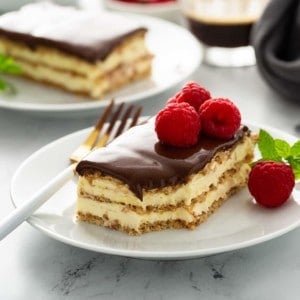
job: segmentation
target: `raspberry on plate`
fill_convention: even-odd
[[[228,99],[224,98],[216,98],[214,99],[210,99],[206,101],[200,106],[199,110],[200,120],[201,120],[202,132],[206,135],[222,139],[228,139],[232,138],[240,126],[241,124],[241,115],[239,110],[235,104]]]
[[[196,144],[198,140],[198,136],[200,131],[200,121],[199,116],[195,109],[187,103],[174,103],[170,104],[157,113],[155,121],[155,130],[160,141],[167,144],[180,147],[188,147]]]
[[[203,87],[197,83],[193,81],[186,83],[181,90],[176,96],[178,102],[186,102],[190,104],[192,106],[198,111],[199,107],[207,100],[211,98],[210,92]]]
[[[252,169],[249,175],[248,186],[250,192],[257,202],[262,205],[270,208],[279,206],[285,202],[290,196],[295,184],[295,177],[292,168],[288,165],[284,163],[271,161],[261,161],[256,164]]]

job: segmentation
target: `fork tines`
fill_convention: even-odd
[[[113,99],[109,105],[101,115],[95,126],[89,135],[86,139],[73,153],[70,157],[71,162],[77,162],[79,161],[90,152],[93,148],[97,148],[105,146],[109,140],[111,140],[115,138],[119,135],[125,130],[137,124],[141,113],[142,108],[137,106],[134,110],[134,105],[129,105],[123,114],[125,108],[125,104],[123,103],[120,104],[114,109],[115,104]],[[102,132],[103,126],[107,121],[109,124],[103,134]],[[131,121],[129,125],[128,121],[131,118]],[[131,117],[133,111],[133,116]],[[95,143],[99,140],[97,144]],[[117,120],[120,119],[120,121]]]

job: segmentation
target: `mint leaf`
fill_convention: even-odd
[[[300,156],[298,157],[293,157],[291,156],[287,158],[288,163],[289,163],[292,168],[295,175],[296,180],[297,179],[300,179]]]
[[[300,141],[297,141],[297,142],[293,144],[290,150],[290,155],[293,156],[300,156]]]
[[[261,154],[263,160],[270,160],[281,161],[280,157],[277,153],[275,145],[275,141],[271,135],[266,131],[262,129],[260,129],[258,143],[258,147]]]
[[[0,79],[0,91],[5,92],[7,92],[11,94],[15,94],[16,92],[16,88],[10,83],[6,81],[1,78]]]
[[[259,161],[269,160],[281,162],[289,164],[292,168],[296,179],[300,179],[300,141],[295,142],[292,146],[286,141],[281,139],[274,139],[266,130],[260,129],[259,133],[258,144],[258,148],[261,154],[261,159],[251,164],[253,165]]]
[[[290,146],[287,142],[281,139],[275,139],[274,142],[275,148],[277,155],[283,158],[289,157],[291,148]]]
[[[5,90],[6,86],[6,82],[0,78],[0,90]]]
[[[11,64],[9,65],[8,65],[5,67],[5,71],[4,72],[8,74],[20,74],[21,72],[21,67],[15,64]]]
[[[20,66],[16,64],[12,58],[8,57],[3,54],[0,53],[0,73],[9,74],[18,74],[22,72],[22,70]],[[0,78],[0,91],[10,92],[11,93],[15,93],[16,91],[15,87],[10,83],[4,79],[2,78]]]
[[[8,74],[17,74],[21,72],[21,67],[16,64],[13,59],[2,54],[0,54],[0,72]]]

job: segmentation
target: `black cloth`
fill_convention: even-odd
[[[268,5],[259,21],[255,25],[252,31],[251,42],[254,47],[256,56],[258,69],[269,85],[283,96],[300,102],[300,0],[272,0]]]

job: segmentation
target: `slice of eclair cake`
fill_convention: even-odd
[[[235,192],[246,184],[250,168],[249,163],[253,160],[254,142],[249,129],[245,126],[239,125],[230,138],[219,138],[199,133],[194,144],[184,147],[167,143],[160,139],[161,121],[161,111],[157,116],[146,123],[132,128],[103,148],[94,151],[78,164],[77,171],[79,175],[77,209],[77,220],[88,222],[126,232],[133,235],[171,228],[185,228],[192,229],[203,222]],[[179,125],[172,123],[179,131],[183,127],[187,129],[186,121],[193,121],[185,117],[182,124],[178,114],[179,109],[190,110],[197,123],[197,111],[186,103],[171,103],[164,109],[170,115],[174,114]]]
[[[22,69],[22,75],[37,81],[57,86],[71,92],[88,95],[93,98],[100,98],[105,94],[127,84],[150,75],[151,69],[152,56],[147,48],[145,40],[147,29],[142,27],[133,20],[127,17],[112,13],[99,11],[82,10],[71,7],[60,6],[46,2],[27,4],[18,11],[6,13],[0,17],[0,53],[13,58]]]

